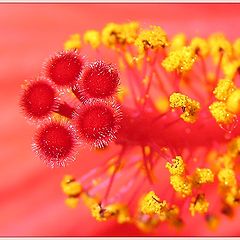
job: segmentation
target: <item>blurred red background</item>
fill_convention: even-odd
[[[138,20],[144,27],[153,24],[162,26],[168,34],[183,32],[190,36],[206,36],[211,33],[219,31],[224,32],[231,40],[240,35],[237,28],[240,18],[240,4],[93,4],[28,4],[0,4],[0,107],[1,111],[0,124],[0,236],[76,236],[135,235],[141,234],[135,227],[127,225],[119,226],[114,221],[109,223],[96,223],[85,207],[81,206],[74,210],[68,209],[64,204],[64,198],[59,184],[63,175],[69,173],[79,176],[96,164],[97,160],[94,154],[87,154],[82,151],[78,161],[68,168],[60,169],[49,169],[35,157],[31,150],[31,140],[35,128],[27,123],[20,111],[18,106],[20,87],[24,80],[33,78],[38,74],[43,60],[55,51],[63,48],[63,43],[72,33],[82,33],[88,29],[101,29],[107,22],[126,22],[132,20]],[[232,222],[225,219],[221,222],[219,230],[215,233],[211,233],[194,223],[189,223],[184,231],[179,233],[165,228],[161,228],[153,235],[232,235],[240,235],[237,217]]]

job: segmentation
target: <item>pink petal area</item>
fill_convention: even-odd
[[[75,210],[68,209],[64,204],[64,198],[60,188],[60,180],[64,174],[69,173],[80,176],[92,166],[97,164],[103,156],[82,151],[78,161],[68,168],[62,169],[48,169],[33,154],[30,148],[34,127],[28,125],[20,112],[18,103],[19,99],[20,86],[24,79],[30,79],[38,73],[43,61],[54,51],[62,49],[64,41],[73,33],[81,33],[88,29],[99,29],[109,22],[126,22],[135,19],[144,25],[155,24],[162,26],[169,35],[180,32],[184,32],[189,36],[199,35],[204,36],[217,31],[222,31],[231,39],[236,38],[239,33],[233,26],[239,22],[240,4],[234,4],[103,4],[1,4],[0,11],[0,31],[1,35],[0,42],[0,102],[1,106],[0,133],[0,167],[1,171],[0,192],[0,236],[101,236],[110,235],[115,236],[142,235],[135,227],[128,225],[119,225],[114,222],[104,223],[97,223],[90,215],[87,209],[82,204]],[[160,227],[153,235],[195,235],[199,236],[206,235],[234,236],[240,234],[239,227],[240,212],[238,211],[232,222],[224,217],[217,232],[209,232],[199,218],[187,218],[188,223],[184,231],[177,232],[164,225]],[[80,161],[86,158],[90,161]]]

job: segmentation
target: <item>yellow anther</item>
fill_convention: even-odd
[[[232,93],[236,88],[236,87],[232,80],[228,79],[221,79],[221,81],[220,79],[216,88],[215,88],[213,92],[216,98],[221,101],[226,101],[226,100]]]
[[[222,51],[223,55],[223,63],[226,59],[227,61],[232,55],[233,51],[231,43],[227,40],[223,34],[218,34],[218,33],[210,36],[208,40],[210,52],[212,56],[215,63],[218,63],[220,54]]]
[[[122,223],[129,222],[130,220],[128,209],[125,205],[118,203],[109,205],[103,208],[99,203],[95,203],[90,207],[92,215],[97,221],[105,221],[112,217],[116,217],[118,222],[118,223]]]
[[[170,100],[170,107],[175,108],[182,107],[186,107],[187,104],[189,100],[188,96],[184,95],[180,93],[173,93],[170,97],[169,102]]]
[[[170,176],[170,183],[176,192],[180,193],[183,196],[181,197],[185,197],[188,196],[192,194],[192,185],[190,181],[181,176],[177,175],[172,175],[174,176]]]
[[[173,50],[178,50],[185,46],[186,44],[186,35],[182,33],[175,35],[172,39],[170,44],[170,48],[171,52]]]
[[[200,103],[195,100],[192,99],[187,96],[180,93],[173,93],[170,97],[169,102],[170,100],[170,107],[175,108],[181,107],[183,111],[183,112],[180,117],[186,122],[193,123],[197,120],[197,116],[200,109]]]
[[[212,183],[214,180],[214,175],[210,169],[208,168],[197,168],[194,173],[193,176],[193,181],[198,184]]]
[[[207,214],[205,219],[206,219],[207,224],[210,229],[213,230],[214,230],[218,227],[219,223],[219,218],[216,216]]]
[[[224,186],[228,187],[232,187],[236,186],[237,181],[236,180],[235,174],[233,170],[228,168],[223,168],[225,169],[221,169],[218,174],[218,179],[221,185]]]
[[[157,195],[152,191],[151,191],[145,195],[140,204],[140,208],[142,213],[145,214],[158,214],[160,215],[161,213],[166,211],[167,207],[167,202],[165,201],[161,201]]]
[[[126,205],[119,203],[114,203],[116,204],[112,204],[105,207],[106,211],[110,212],[111,214],[112,212],[112,216],[116,216],[117,220],[118,223],[122,224],[128,222],[130,222],[131,219],[129,213],[128,207]]]
[[[96,203],[92,205],[90,209],[91,211],[92,216],[98,221],[104,221],[108,220],[111,216],[111,212],[110,212],[107,210],[101,207],[101,205],[97,203]]]
[[[69,197],[65,200],[65,204],[69,207],[72,208],[76,208],[79,202],[79,198],[77,197]]]
[[[64,193],[69,196],[77,196],[81,193],[82,189],[82,185],[81,187],[80,183],[76,182],[73,176],[69,175],[65,175],[61,183],[61,186]]]
[[[232,92],[228,98],[226,103],[227,105],[227,110],[232,113],[237,114],[239,114],[240,112],[240,88],[237,89],[233,92]]]
[[[64,49],[67,50],[76,49],[80,49],[81,47],[81,42],[80,35],[78,34],[74,34],[70,36],[69,40],[67,40],[64,44]]]
[[[240,56],[240,38],[239,38],[235,40],[233,44],[233,48],[235,56],[238,57]]]
[[[169,102],[167,98],[165,97],[162,97],[158,98],[155,102],[155,106],[159,112],[164,113],[166,113],[169,109]]]
[[[200,54],[201,56],[206,57],[208,55],[209,51],[209,49],[207,41],[205,39],[198,37],[196,37],[192,39],[190,45],[193,49],[196,54]]]
[[[135,42],[135,44],[137,47],[140,55],[145,53],[144,52],[148,49],[152,49],[154,50],[158,49],[163,48],[168,45],[168,43],[167,36],[165,32],[161,27],[157,26],[150,26],[150,30],[142,30],[138,36]]]
[[[165,69],[166,71],[171,72],[176,70],[183,73],[183,72],[187,72],[192,69],[192,67],[196,59],[196,55],[192,48],[188,46],[189,47],[184,47],[179,50],[174,51],[170,51],[169,55],[163,60],[162,65]]]
[[[225,77],[229,79],[233,79],[235,76],[238,71],[239,73],[240,67],[240,60],[236,60],[232,61],[227,61],[223,62],[222,67]]]
[[[235,158],[240,155],[240,137],[235,137],[237,138],[232,139],[228,145],[228,149],[227,151],[229,156],[232,156],[230,157]]]
[[[232,123],[235,117],[235,115],[227,111],[227,106],[225,102],[215,101],[217,102],[213,102],[209,107],[210,112],[215,120],[219,123],[228,124]]]
[[[205,199],[205,195],[203,194],[198,194],[197,197],[192,198],[189,209],[192,216],[195,216],[196,213],[198,213],[202,214],[207,213],[209,205],[209,202]]]
[[[137,36],[139,28],[139,24],[136,22],[132,22],[125,24],[121,24],[111,23],[107,24],[102,31],[102,41],[104,45],[114,48],[118,44],[123,45],[128,44],[132,44],[135,40]]]
[[[93,49],[97,49],[99,46],[101,42],[101,40],[100,33],[98,31],[94,30],[89,30],[84,33],[83,39],[86,44],[90,44]]]
[[[80,183],[76,182],[72,182],[68,184],[63,187],[63,191],[66,195],[71,196],[76,196],[80,194],[82,190],[82,185],[81,187]]]
[[[168,162],[166,163],[166,167],[169,171],[171,175],[182,175],[184,173],[185,169],[184,161],[183,160],[181,156],[176,156],[175,159],[172,160],[173,164],[172,164]]]

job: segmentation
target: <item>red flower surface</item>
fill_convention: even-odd
[[[219,212],[220,202],[215,199],[216,189],[207,184],[203,188],[204,192],[209,199],[211,215],[198,215],[191,217],[188,208],[189,201],[176,200],[181,207],[184,227],[177,230],[165,223],[161,223],[156,229],[146,234],[131,224],[127,223],[120,225],[114,220],[103,222],[97,222],[91,216],[90,212],[80,203],[76,209],[70,209],[65,206],[64,201],[65,197],[60,188],[60,183],[64,175],[70,174],[78,178],[105,162],[118,149],[114,146],[110,149],[99,151],[91,151],[85,148],[80,148],[77,160],[66,168],[48,168],[35,156],[30,147],[35,128],[27,124],[19,109],[20,87],[24,80],[35,80],[42,67],[43,59],[55,52],[63,50],[63,44],[69,36],[75,33],[82,33],[90,29],[100,30],[109,22],[123,23],[131,21],[138,21],[145,29],[150,25],[162,26],[170,38],[182,31],[189,39],[197,36],[206,37],[215,32],[222,32],[233,42],[240,34],[231,27],[238,23],[240,4],[10,4],[1,4],[0,13],[0,21],[1,37],[0,41],[1,105],[2,112],[1,116],[0,163],[2,180],[0,184],[0,209],[1,213],[0,224],[0,236],[128,236],[132,235],[179,236],[204,236],[208,235],[228,236],[239,235],[238,222],[240,215],[239,208],[234,208],[234,217],[229,217],[231,210],[227,205],[222,211],[218,228],[213,231],[208,228],[206,223],[214,214]],[[162,139],[170,141],[168,145],[171,150],[186,156],[188,170],[207,166],[203,163],[188,161],[195,158],[200,159],[207,154],[212,143],[223,153],[225,149],[222,145],[227,142],[225,134],[226,130],[230,125],[220,122],[221,129],[214,119],[195,125],[184,131],[195,119],[198,106],[197,99],[202,106],[206,97],[199,84],[194,83],[185,95],[171,95],[173,108],[180,107],[185,115],[180,119],[177,111],[168,115],[172,122],[162,119],[161,125],[156,124],[154,137],[161,135]],[[148,124],[151,115],[142,115],[136,118],[128,111],[122,121],[128,121],[120,131],[117,141],[123,145],[130,143],[126,139],[146,145],[143,140],[147,140]],[[160,179],[156,188],[147,190],[154,190],[161,199],[171,199],[172,187],[169,182],[165,166],[166,162],[157,167],[156,177]],[[74,146],[73,133],[69,132],[67,138],[69,145],[64,142],[55,142],[56,147],[65,147],[60,157],[67,156]],[[239,135],[239,128],[234,117],[230,122],[233,131],[227,137],[231,138]],[[62,111],[68,116],[72,114],[71,109],[66,105],[60,105],[57,111]],[[97,57],[90,47],[81,51],[91,59]],[[151,171],[146,171],[148,163],[144,167],[143,175],[147,180],[153,181]],[[192,203],[204,201],[204,195],[198,193]],[[148,159],[148,149],[144,148],[141,155],[135,152],[135,156],[143,156]],[[186,145],[195,151],[183,153],[181,147]],[[175,100],[183,97],[186,104],[179,104]],[[112,59],[113,63],[117,63],[117,59],[106,54],[105,58]],[[176,177],[182,174],[172,173],[171,165],[168,165],[169,172]],[[163,132],[170,123],[171,133]],[[162,142],[157,137],[157,145],[162,147]],[[126,181],[120,179],[117,184],[126,184]],[[50,152],[44,151],[50,155],[55,153],[55,148]],[[110,195],[107,189],[104,200]],[[136,180],[133,172],[131,181]],[[166,63],[164,67],[168,68],[170,64]],[[221,96],[215,94],[215,98],[221,98]],[[172,126],[175,119],[178,124]],[[200,144],[203,148],[194,148]],[[190,130],[192,138],[187,135]],[[198,117],[207,117],[201,115],[201,110]],[[213,93],[210,101],[214,101]],[[41,147],[45,144],[41,139]],[[161,201],[155,196],[156,202]],[[176,158],[180,163],[182,158]],[[223,179],[226,173],[222,171]],[[183,194],[188,195],[187,189]],[[189,143],[185,143],[186,136]],[[194,152],[194,156],[187,155]],[[102,52],[98,57],[104,56]],[[130,75],[134,78],[134,72]],[[128,119],[134,119],[133,123]],[[139,131],[133,131],[137,127]],[[63,131],[56,133],[61,135]],[[175,153],[171,153],[172,159]],[[190,116],[185,114],[191,112]]]

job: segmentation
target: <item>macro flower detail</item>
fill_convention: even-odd
[[[46,164],[51,167],[65,166],[75,160],[81,163],[84,159],[77,155],[78,148],[84,147],[84,151],[93,151],[105,159],[100,163],[92,166],[92,169],[81,176],[65,175],[62,180],[61,188],[66,197],[65,204],[71,208],[75,208],[80,204],[85,204],[94,219],[101,222],[113,219],[120,224],[133,224],[141,230],[146,232],[153,231],[165,222],[176,229],[183,229],[188,219],[200,215],[207,228],[214,230],[224,217],[231,217],[240,202],[239,168],[240,150],[240,131],[239,124],[240,102],[239,39],[230,42],[223,34],[213,34],[206,38],[198,36],[191,38],[182,33],[170,37],[161,26],[152,26],[143,30],[137,21],[123,24],[109,23],[101,30],[90,29],[83,33],[71,35],[64,45],[65,50],[56,53],[46,61],[36,81],[31,81],[24,85],[20,105],[26,117],[38,125],[34,140],[33,149]],[[82,56],[86,46],[92,50],[91,56]]]

